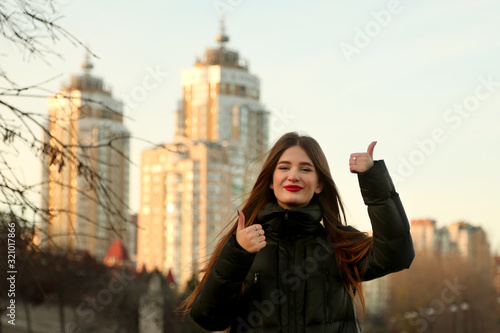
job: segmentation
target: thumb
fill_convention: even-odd
[[[238,210],[238,216],[239,214],[238,221],[238,225],[237,230],[239,231],[245,229],[245,217],[242,211]]]
[[[374,148],[377,143],[377,141],[373,141],[373,143],[372,141],[368,147],[367,152],[372,159],[373,159],[373,154]]]

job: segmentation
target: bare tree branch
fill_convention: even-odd
[[[64,142],[50,131],[48,124],[55,126],[60,119],[51,119],[50,116],[24,110],[16,106],[14,98],[52,98],[57,101],[64,101],[77,110],[92,106],[123,117],[120,111],[116,110],[102,102],[83,97],[78,99],[68,95],[46,89],[44,85],[62,76],[55,76],[41,82],[20,86],[16,82],[4,69],[0,68],[0,80],[8,84],[0,89],[0,129],[0,202],[11,212],[16,211],[22,215],[30,211],[33,215],[33,225],[42,221],[49,224],[49,219],[56,214],[67,214],[75,216],[85,222],[118,235],[123,234],[112,221],[118,219],[127,220],[128,203],[110,185],[114,181],[99,173],[95,165],[102,165],[112,168],[120,164],[118,160],[105,161],[92,152],[99,149],[107,148],[126,163],[131,163],[128,155],[122,150],[121,143],[129,139],[130,135],[113,135],[103,140],[88,142]],[[47,56],[62,57],[52,45],[63,40],[84,49],[93,57],[98,57],[73,35],[57,23],[56,3],[50,0],[30,1],[7,0],[0,3],[0,35],[31,57],[47,62]],[[60,173],[67,168],[76,171],[79,181],[78,185],[59,183],[53,180],[52,184],[67,188],[90,202],[96,203],[102,210],[109,221],[105,226],[80,212],[54,208],[48,209],[38,203],[43,187],[49,184],[45,181],[28,184],[21,176],[24,168],[14,168],[11,162],[24,153],[25,149],[41,162],[53,168]],[[73,127],[60,127],[60,132],[77,137],[78,129]],[[73,229],[73,235],[78,233]],[[33,93],[37,91],[45,94]]]

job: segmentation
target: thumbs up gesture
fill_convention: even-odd
[[[351,173],[361,173],[366,171],[371,168],[374,164],[373,158],[373,154],[374,148],[377,142],[374,141],[369,145],[366,153],[354,153],[350,155],[349,164]]]
[[[245,217],[242,211],[238,211],[239,216],[238,219],[238,224],[236,232],[236,239],[239,245],[247,251],[251,253],[255,253],[259,251],[266,246],[264,231],[260,224],[255,224],[245,227]]]

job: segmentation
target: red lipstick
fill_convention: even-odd
[[[286,190],[291,192],[295,192],[299,191],[303,189],[304,188],[298,185],[287,185],[283,187],[286,189]]]

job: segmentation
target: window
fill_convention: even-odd
[[[246,87],[244,86],[239,86],[238,93],[239,96],[246,96]]]

